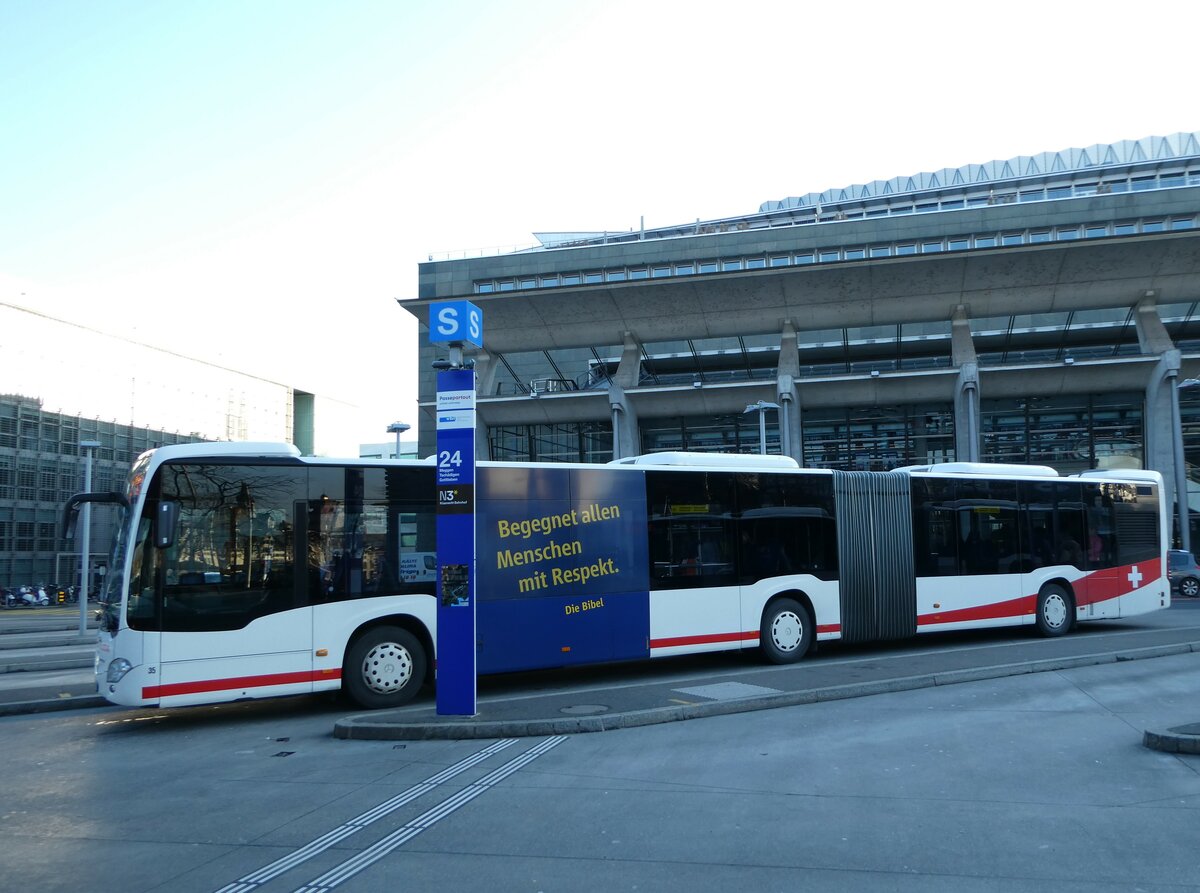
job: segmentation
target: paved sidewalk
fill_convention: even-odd
[[[7,609],[0,611],[0,716],[104,706],[108,703],[97,694],[93,671],[97,623],[94,605],[89,606],[86,635],[79,635],[79,609],[76,605]]]
[[[650,676],[635,684],[622,683],[606,687],[567,687],[554,692],[514,697],[480,696],[475,717],[439,716],[432,700],[398,709],[355,714],[336,721],[334,735],[344,738],[394,740],[514,737],[593,732],[726,714],[1093,665],[1200,652],[1200,632],[1194,627],[1175,629],[1134,629],[1120,637],[1120,648],[1113,649],[1111,638],[1101,640],[1082,631],[1059,639],[1022,638],[994,640],[982,647],[962,650],[938,649],[893,654],[871,653],[853,661],[808,660],[792,666],[737,671],[737,681],[721,681],[715,665],[713,681],[705,684],[655,683]]]

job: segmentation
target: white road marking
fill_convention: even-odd
[[[566,740],[568,736],[555,736],[548,739],[476,782],[470,784],[451,797],[412,820],[389,835],[307,884],[297,889],[296,893],[326,893],[351,878],[485,792],[521,768]]]
[[[217,893],[247,893],[356,833],[363,828],[410,802],[515,743],[518,739],[503,739],[483,749],[341,825],[299,849],[255,871],[220,889]]]

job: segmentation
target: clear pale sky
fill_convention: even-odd
[[[0,299],[362,406],[359,441],[387,441],[386,423],[398,419],[416,425],[416,325],[393,299],[416,295],[418,262],[433,254],[531,245],[534,231],[648,228],[750,212],[767,200],[992,159],[1198,129],[1196,53],[1186,7],[1164,3],[857,3],[537,0],[408,2],[0,0]]]

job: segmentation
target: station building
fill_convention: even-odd
[[[0,396],[0,587],[38,584],[79,585],[80,543],[61,538],[61,512],[69,496],[83,490],[89,451],[92,459],[92,490],[120,490],[135,458],[146,449],[178,443],[220,440],[293,441],[305,454],[345,451],[329,440],[352,416],[352,407],[306,391],[112,335],[10,303],[0,302],[0,344],[4,346],[5,368]],[[95,593],[105,566],[115,518],[111,508],[99,507],[92,512],[89,591]]]
[[[417,297],[399,302],[420,321],[420,453],[432,453],[436,438],[434,362],[447,352],[428,343],[428,304],[469,299],[484,312],[483,348],[475,352],[479,458],[595,462],[663,450],[760,452],[789,454],[805,467],[874,471],[950,460],[1046,464],[1066,473],[1092,468],[1151,468],[1162,472],[1173,495],[1182,469],[1191,481],[1200,458],[1200,324],[1200,133],[1192,132],[1023,156],[769,201],[745,216],[628,232],[539,234],[536,248],[499,255],[421,263]],[[1200,485],[1190,484],[1189,505],[1200,511]]]

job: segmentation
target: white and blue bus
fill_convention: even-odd
[[[1131,616],[1167,607],[1171,601],[1165,566],[1169,530],[1158,473],[1147,471],[1097,471],[1064,477],[1045,467],[954,463],[880,472],[808,470],[783,457],[701,454],[654,454],[602,465],[479,463],[476,482],[477,667],[483,674],[754,647],[771,663],[798,662],[817,641],[863,642],[904,638],[923,632],[1028,625],[1048,636],[1065,635],[1077,621]],[[431,462],[340,461],[303,457],[289,444],[213,443],[162,447],[139,456],[123,492],[79,494],[67,504],[67,522],[82,502],[116,502],[122,512],[103,593],[96,673],[100,693],[116,704],[174,706],[342,689],[358,706],[374,708],[404,704],[434,675],[437,610],[435,468]]]

